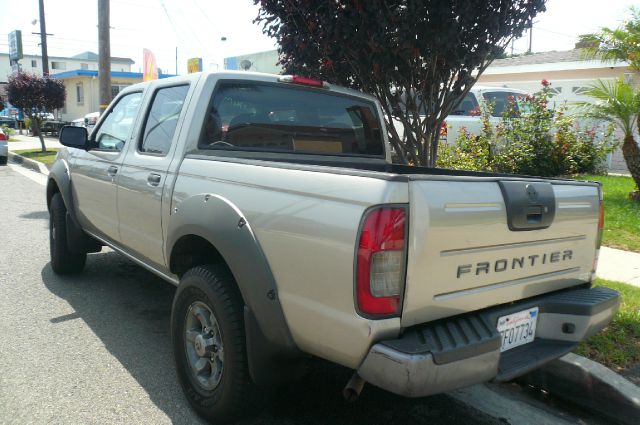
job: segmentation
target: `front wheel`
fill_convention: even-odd
[[[66,215],[67,211],[61,195],[57,193],[53,195],[50,204],[49,237],[51,266],[54,272],[58,274],[72,274],[81,272],[85,266],[87,253],[82,253],[74,252],[69,249],[67,241]]]
[[[173,302],[171,322],[171,336],[178,378],[187,398],[196,411],[206,419],[219,423],[234,421],[256,409],[258,401],[256,387],[250,377],[248,368],[243,316],[244,304],[231,274],[224,266],[208,265],[196,267],[188,271],[182,278]]]

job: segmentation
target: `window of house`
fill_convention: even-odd
[[[84,99],[84,95],[83,82],[82,84],[81,82],[76,84],[76,101],[78,105],[83,105]]]
[[[51,68],[57,70],[66,70],[66,63],[64,62],[60,62],[52,61],[51,64]]]
[[[88,70],[88,64],[86,63],[81,63],[80,66],[81,69],[84,70]]]
[[[37,66],[37,61],[35,60],[31,60],[31,67],[36,68]]]
[[[122,90],[130,85],[131,84],[112,84],[111,89],[112,99],[116,97]]]
[[[143,137],[140,148],[141,152],[164,155],[168,153],[175,133],[178,120],[189,89],[188,85],[177,86],[162,88],[156,91],[144,128]]]

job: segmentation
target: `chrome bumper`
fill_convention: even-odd
[[[573,350],[580,341],[598,332],[608,324],[619,307],[619,294],[611,289],[600,287],[567,290],[456,317],[408,329],[400,339],[378,342],[370,350],[357,372],[367,382],[397,394],[409,397],[419,397],[440,393],[490,380],[507,381],[530,371]],[[498,317],[536,306],[539,310],[535,341],[500,354],[501,339],[496,327]]]

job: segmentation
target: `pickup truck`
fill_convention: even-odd
[[[508,381],[564,354],[608,324],[620,303],[617,292],[592,285],[603,227],[601,187],[596,183],[393,165],[380,104],[371,96],[307,78],[242,72],[196,73],[132,86],[117,95],[88,137],[85,127],[64,127],[59,138],[64,148],[51,168],[46,193],[50,219],[51,268],[58,274],[80,273],[89,254],[107,246],[177,286],[171,314],[171,338],[178,378],[190,403],[199,414],[217,422],[231,421],[258,408],[272,387],[301,378],[312,355],[354,370],[343,394],[355,399],[366,382],[403,396],[421,397],[491,380]]]

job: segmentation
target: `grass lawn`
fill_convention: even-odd
[[[12,152],[19,154],[24,157],[44,163],[48,168],[55,160],[55,158],[59,149],[49,149],[44,153],[39,149],[27,149],[25,150],[17,150]]]
[[[605,228],[603,236],[603,245],[610,247],[631,251],[640,252],[640,203],[630,200],[628,194],[635,189],[635,185],[633,181],[630,177],[620,176],[601,176],[583,175],[578,177],[580,179],[585,179],[597,181],[603,183],[605,211]]]
[[[621,371],[640,364],[640,288],[620,282],[596,279],[595,285],[608,287],[620,292],[622,300],[620,309],[609,326],[599,333],[593,336],[578,346],[576,353],[601,363],[615,371]]]

